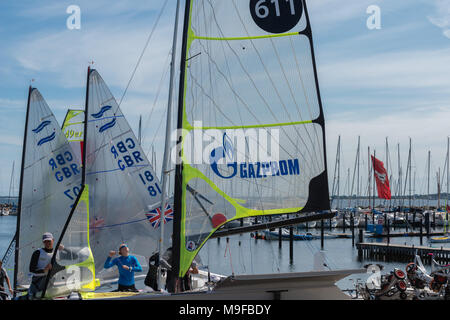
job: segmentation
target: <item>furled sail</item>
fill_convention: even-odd
[[[42,234],[50,231],[56,239],[61,235],[62,228],[81,189],[81,169],[70,146],[54,116],[38,89],[30,88],[28,102],[26,123],[25,127],[21,178],[19,200],[19,209],[17,223],[15,269],[15,287],[22,287],[30,284],[29,263],[33,251],[42,247]]]
[[[83,134],[84,130],[84,111],[82,110],[69,109],[66,114],[62,127],[62,130],[69,142],[77,158],[81,164],[83,146],[84,136]]]
[[[179,276],[184,276],[193,259],[209,236],[226,222],[244,217],[330,210],[326,166],[324,120],[314,59],[313,45],[306,4],[303,0],[188,0],[186,5],[181,67],[178,120],[179,137],[178,144],[180,158],[176,170],[174,235],[180,251],[174,255],[179,259]]]
[[[90,70],[88,75],[87,94],[85,116],[84,176],[84,193],[88,188],[88,200],[80,205],[88,204],[82,214],[72,216],[67,224],[67,229],[61,240],[61,244],[71,243],[70,248],[75,247],[78,251],[83,247],[85,253],[92,253],[91,260],[95,265],[90,272],[79,273],[79,290],[91,288],[90,276],[95,273],[95,285],[99,286],[118,278],[117,268],[107,269],[102,268],[111,249],[117,251],[121,243],[126,243],[132,255],[136,256],[143,267],[151,255],[157,251],[160,237],[160,223],[165,222],[165,248],[169,247],[173,220],[172,207],[168,206],[162,215],[159,207],[161,200],[161,188],[160,183],[137,139],[123,115],[116,100],[99,74],[96,70]],[[73,237],[78,236],[80,232],[89,236],[73,241]],[[74,260],[71,265],[78,262]]]

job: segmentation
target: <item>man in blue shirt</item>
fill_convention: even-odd
[[[112,259],[112,257],[117,253],[114,251],[110,251],[109,255],[104,265],[104,269],[112,268],[115,264],[118,268],[119,274],[118,287],[118,291],[126,291],[139,292],[135,287],[134,272],[141,272],[142,268],[135,256],[129,254],[129,249],[126,244],[122,244],[119,248],[119,253],[120,257]]]

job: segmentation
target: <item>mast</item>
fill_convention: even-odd
[[[337,165],[338,163],[337,172],[337,189],[338,205],[337,209],[339,209],[341,203],[340,202],[340,167],[340,135],[339,138],[338,149],[337,154],[338,160]]]
[[[411,152],[411,137],[409,140],[410,144],[409,153],[409,206],[411,210],[411,199],[412,193],[411,184],[412,182],[411,177],[412,165]]]
[[[375,158],[376,152],[374,148],[374,154],[372,163],[373,173],[374,174],[373,181],[373,208],[375,211],[375,206],[376,190],[375,185],[376,181],[375,174],[375,165],[374,167],[375,162]]]
[[[358,144],[357,161],[357,205],[359,205],[359,201],[358,197],[360,196],[360,136],[358,136]]]
[[[340,136],[339,134],[338,139],[335,164],[334,174],[332,192],[332,200],[334,200],[334,196],[336,196],[337,200],[337,204],[336,206],[338,210],[339,208],[339,187],[340,179],[339,181],[340,161]]]
[[[348,207],[350,207],[351,196],[350,183],[350,168],[347,168],[347,187],[348,203]]]
[[[440,167],[438,168],[437,177],[437,185],[438,201],[438,210],[440,207]]]
[[[448,213],[447,209],[448,201],[448,188],[450,175],[449,172],[449,160],[450,142],[450,137],[447,137],[447,199],[445,203],[445,210],[446,214],[445,221],[445,226],[447,226],[448,220]]]
[[[13,161],[12,169],[11,173],[10,184],[8,196],[8,205],[10,205],[11,199],[11,191],[14,186],[14,171],[15,161]]]
[[[427,183],[427,209],[429,209],[430,193],[430,155],[431,151],[428,151],[428,161],[427,168],[428,166]]]
[[[408,181],[409,180],[410,192],[411,193],[411,155],[411,138],[410,140],[410,146],[408,156],[407,169],[405,177],[405,182],[403,194],[406,195],[406,191],[407,183]],[[411,205],[411,199],[409,195],[409,205]],[[402,199],[402,204],[404,201],[404,199]],[[408,174],[409,175],[409,179],[408,178]]]
[[[138,134],[138,138],[139,144],[143,145],[142,144],[142,137],[141,139],[142,135],[142,115],[140,115],[139,120]]]
[[[161,208],[160,206],[161,214],[160,231],[159,250],[159,254],[158,256],[160,260],[162,255],[164,234],[164,219],[167,196],[166,191],[167,177],[169,173],[170,136],[171,128],[172,110],[173,88],[175,69],[176,50],[177,44],[178,22],[178,15],[180,3],[180,0],[177,0],[173,38],[172,52],[170,76],[169,91],[168,104],[166,125],[166,129],[165,144],[161,175],[162,183],[162,191]],[[157,283],[158,289],[160,288],[161,278],[161,272],[160,265],[158,262],[158,279]]]
[[[401,200],[401,192],[402,182],[401,178],[402,174],[401,170],[400,155],[400,147],[399,142],[397,146],[398,156],[398,184],[397,188],[398,192],[398,202],[400,206]]]
[[[350,197],[352,197],[354,184],[355,180],[355,173],[357,172],[358,175],[357,184],[356,198],[356,200],[358,196],[359,192],[359,185],[358,187],[359,181],[359,135],[358,137],[358,144],[355,162],[355,166],[354,169],[352,182],[351,191],[349,194]],[[357,200],[356,201],[355,206],[357,206],[358,202]],[[349,208],[350,206],[350,199],[349,201]],[[358,172],[357,170],[358,168]]]
[[[180,266],[181,234],[182,202],[182,175],[183,165],[178,157],[181,157],[181,150],[182,136],[179,136],[177,142],[177,154],[175,175],[174,206],[173,242],[172,257],[173,261],[172,270],[177,280],[179,278]],[[191,0],[186,0],[182,41],[180,68],[180,77],[178,103],[178,112],[177,129],[180,130],[183,126],[183,111],[184,103],[185,79],[187,52],[187,42],[190,20]]]
[[[26,118],[24,130],[24,135],[22,153],[21,172],[20,176],[19,195],[18,201],[16,230],[15,253],[14,279],[13,289],[16,290],[17,284],[17,279],[18,271],[17,267],[18,263],[20,242],[20,225],[21,211],[22,207],[21,204],[23,188],[23,175],[25,159],[27,136],[28,123],[29,115],[30,103],[30,99],[33,88],[29,85],[28,99],[27,103]]]
[[[370,147],[368,147],[368,206],[370,209],[371,192],[371,166],[370,151]]]

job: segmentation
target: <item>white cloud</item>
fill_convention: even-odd
[[[38,20],[41,19],[48,19],[56,17],[67,17],[70,15],[65,12],[68,6],[75,4],[80,7],[82,15],[91,14],[98,16],[125,15],[130,14],[130,13],[135,15],[144,12],[159,11],[163,4],[164,0],[154,1],[138,1],[122,0],[118,1],[100,0],[93,1],[85,0],[71,1],[63,0],[65,1],[53,1],[53,3],[40,3],[36,6],[25,6],[23,10],[17,13],[20,14],[18,15]]]
[[[396,52],[390,52],[350,59],[342,60],[332,63],[320,65],[318,68],[320,72],[320,79],[324,86],[341,87],[355,86],[355,88],[367,87],[378,88],[407,88],[411,89],[418,88],[425,88],[442,89],[448,91],[450,87],[450,49],[434,50],[426,50],[414,51],[408,50]]]
[[[132,32],[139,27],[135,25],[126,30],[122,28],[105,29],[101,28],[91,29],[87,32],[67,31],[52,34],[34,35],[29,40],[15,45],[10,51],[10,56],[15,57],[22,67],[41,77],[49,78],[48,73],[52,75],[52,81],[64,87],[84,87],[86,68],[89,62],[94,60],[94,67],[107,77],[109,85],[125,87],[146,41],[147,32]],[[148,92],[158,84],[153,81],[159,79],[161,73],[164,69],[164,65],[169,51],[171,40],[167,35],[173,32],[169,26],[159,28],[146,52],[130,89]]]
[[[308,12],[310,13],[311,23],[313,28],[330,27],[343,22],[356,18],[361,18],[363,22],[362,26],[365,27],[365,22],[368,16],[366,12],[367,7],[371,5],[376,5],[381,3],[381,0],[369,0],[347,1],[344,4],[342,1],[330,0],[322,0],[318,1],[307,1]]]
[[[442,29],[443,34],[448,38],[450,38],[450,0],[435,0],[434,3],[435,10],[434,14],[427,17],[430,22],[438,27]]]

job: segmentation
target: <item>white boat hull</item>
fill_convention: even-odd
[[[350,275],[360,273],[365,273],[366,269],[354,269],[352,270],[314,271],[310,272],[251,275],[245,275],[231,276],[223,280],[210,290],[174,294],[148,293],[143,293],[127,297],[121,297],[120,300],[126,299],[129,300],[348,300],[352,298],[343,292],[336,286],[336,282]]]

